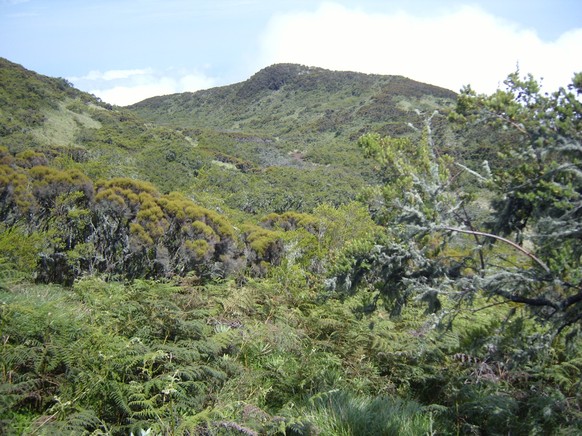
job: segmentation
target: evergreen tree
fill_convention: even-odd
[[[486,161],[481,169],[471,169],[441,155],[433,143],[430,126],[433,115],[427,118],[422,141],[418,145],[406,138],[383,138],[374,134],[364,135],[359,142],[366,152],[379,162],[385,183],[383,187],[366,191],[362,197],[377,209],[376,218],[387,227],[387,240],[350,248],[344,263],[337,264],[336,278],[346,291],[364,281],[374,286],[379,298],[392,305],[394,315],[412,297],[425,300],[433,312],[441,308],[440,295],[453,295],[459,304],[472,301],[482,291],[496,302],[513,302],[527,307],[535,316],[550,322],[555,334],[569,327],[578,332],[582,315],[582,226],[582,147],[580,126],[582,103],[577,99],[581,91],[582,74],[575,75],[573,84],[552,94],[542,94],[538,83],[531,76],[522,80],[516,72],[506,79],[507,88],[489,96],[475,94],[469,87],[463,90],[452,118],[467,125],[484,124],[501,129],[499,153],[502,166],[490,169]],[[469,175],[481,184],[479,201],[458,180]]]

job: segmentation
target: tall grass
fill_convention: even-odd
[[[400,398],[387,396],[369,397],[358,396],[344,391],[335,390],[316,397],[311,401],[312,405],[310,410],[306,411],[305,421],[309,422],[311,430],[308,434],[315,434],[345,436],[357,435],[362,436],[380,436],[384,435],[415,436],[430,433],[431,423],[431,415],[420,405],[413,401]]]

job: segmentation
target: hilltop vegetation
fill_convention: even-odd
[[[196,92],[150,98],[129,107],[143,117],[158,123],[267,135],[300,143],[311,142],[322,143],[330,138],[355,139],[362,134],[371,131],[392,135],[406,133],[411,133],[406,124],[415,123],[420,119],[414,110],[428,111],[453,105],[456,96],[454,92],[398,76],[386,76],[332,71],[293,64],[276,64],[260,71],[244,82],[219,88]]]
[[[0,58],[0,434],[66,434],[261,435],[578,434],[582,429],[582,288],[581,215],[582,208],[581,75],[576,75],[570,88],[544,95],[533,78],[510,74],[505,89],[486,97],[466,88],[459,94],[400,77],[367,75],[285,64],[268,67],[242,83],[200,92],[153,98],[128,108],[112,107],[58,79],[43,77]]]

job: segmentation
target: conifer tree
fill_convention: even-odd
[[[374,134],[364,135],[359,142],[364,151],[379,162],[385,184],[380,189],[366,191],[362,196],[369,204],[376,203],[376,217],[387,229],[386,240],[349,248],[348,261],[338,264],[336,281],[347,291],[364,281],[375,288],[378,298],[391,305],[395,315],[410,298],[426,300],[431,311],[440,310],[442,294],[455,297],[461,306],[482,293],[498,302],[511,302],[530,310],[534,316],[549,322],[556,334],[569,327],[578,332],[582,318],[582,226],[582,148],[581,133],[582,103],[578,100],[582,89],[582,74],[576,75],[572,85],[551,94],[542,94],[538,83],[531,76],[521,80],[517,72],[507,77],[505,90],[499,90],[491,96],[477,95],[468,87],[462,91],[452,119],[465,125],[482,125],[499,129],[499,167],[490,168],[485,161],[482,168],[470,168],[440,154],[432,139],[430,122],[436,113],[427,118],[422,140],[416,144],[406,138],[383,138]],[[456,181],[468,175],[481,185],[480,192],[493,197],[489,206],[485,200],[478,202]],[[488,219],[476,218],[488,214]]]

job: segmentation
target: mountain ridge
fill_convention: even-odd
[[[307,126],[306,131],[319,133],[336,130],[339,124],[354,124],[354,119],[359,118],[366,121],[370,127],[378,129],[378,124],[398,120],[404,125],[409,122],[410,106],[402,101],[413,99],[421,108],[428,109],[449,105],[457,98],[454,92],[440,87],[415,81],[402,76],[370,74],[347,71],[336,71],[298,64],[283,63],[271,65],[260,70],[245,81],[204,90],[152,97],[126,107],[151,121],[188,127],[220,128],[229,131],[248,131],[270,133],[280,136],[286,134],[285,129],[276,122],[275,117],[297,126]],[[406,130],[401,127],[392,133],[402,134]],[[292,114],[290,108],[280,111],[283,105],[296,109]],[[363,132],[361,128],[354,133],[359,134]]]

